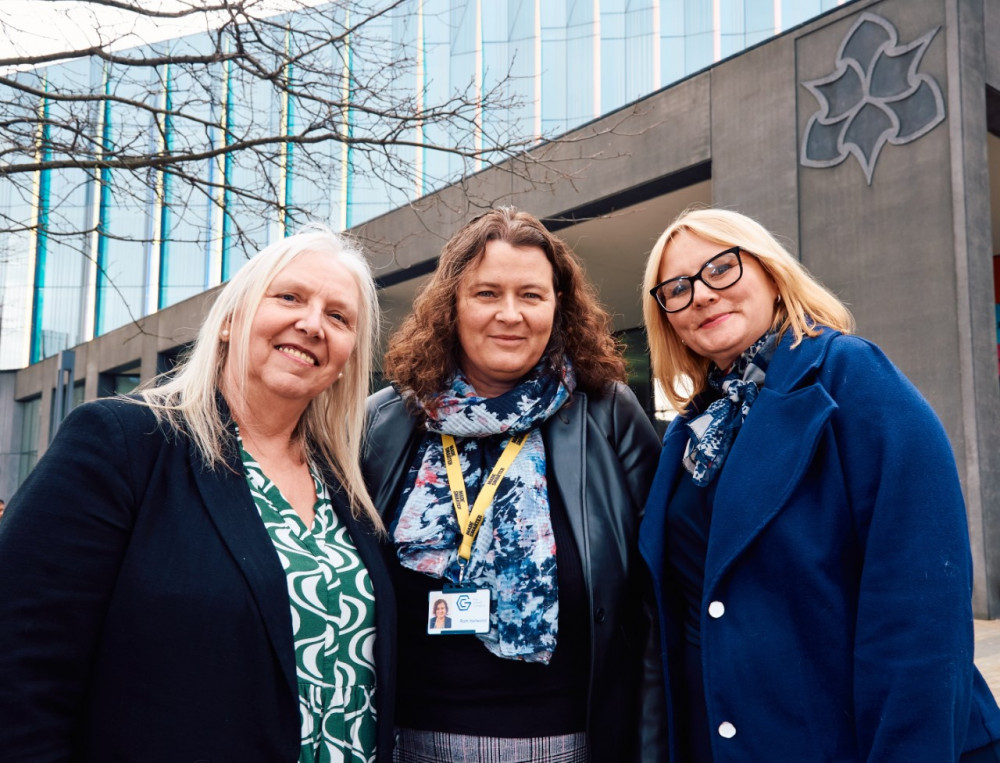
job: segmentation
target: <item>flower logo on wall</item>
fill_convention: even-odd
[[[921,61],[939,26],[909,44],[898,45],[898,33],[891,23],[877,14],[862,13],[842,41],[836,59],[836,70],[826,77],[802,83],[816,98],[821,108],[809,118],[802,144],[800,161],[803,166],[821,168],[836,166],[853,154],[861,166],[870,186],[877,158],[885,144],[902,145],[916,140],[945,120],[944,98],[936,80],[929,75],[916,73]]]

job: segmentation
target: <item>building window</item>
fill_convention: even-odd
[[[171,372],[176,368],[179,363],[187,359],[187,355],[193,346],[193,343],[178,346],[158,353],[157,362],[157,375],[161,374]]]
[[[100,374],[98,388],[98,397],[107,397],[130,394],[139,384],[141,380],[139,362],[108,372]]]
[[[18,403],[21,419],[21,427],[18,451],[18,486],[22,483],[33,468],[37,460],[41,405],[41,397],[36,398]]]

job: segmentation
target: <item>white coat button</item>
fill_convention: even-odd
[[[720,601],[714,601],[709,604],[708,613],[711,617],[717,619],[723,616],[725,612],[725,605]]]
[[[736,733],[736,728],[731,722],[724,722],[719,726],[718,731],[719,735],[724,738],[729,739],[734,737]]]

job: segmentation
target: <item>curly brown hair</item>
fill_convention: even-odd
[[[415,298],[412,312],[390,339],[382,373],[401,390],[411,392],[423,407],[432,409],[434,398],[447,386],[458,367],[457,296],[460,283],[466,272],[476,267],[483,256],[488,241],[502,241],[515,248],[540,248],[553,268],[557,304],[551,336],[544,355],[551,369],[561,371],[566,356],[573,364],[579,390],[600,395],[612,381],[625,381],[625,367],[619,344],[610,332],[611,317],[600,304],[596,290],[587,278],[579,259],[563,241],[551,234],[536,217],[511,207],[502,207],[478,216],[453,235],[442,250],[437,267],[430,280]]]

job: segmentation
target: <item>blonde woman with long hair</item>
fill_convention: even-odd
[[[971,560],[963,500],[952,451],[940,421],[916,389],[874,344],[851,335],[853,322],[847,307],[812,277],[758,222],[734,212],[705,208],[683,214],[667,228],[651,252],[644,279],[644,311],[655,377],[680,413],[668,429],[640,531],[640,548],[652,572],[660,619],[672,762],[805,761],[938,763],[1000,760],[1000,711],[972,661]]]
[[[187,358],[175,371],[128,399],[99,400],[76,408],[15,498],[0,529],[0,715],[0,748],[10,760],[277,761],[386,761],[391,756],[393,595],[378,545],[383,528],[364,487],[358,462],[364,407],[378,322],[375,288],[364,257],[348,241],[324,229],[313,229],[274,243],[250,260],[221,290]]]

